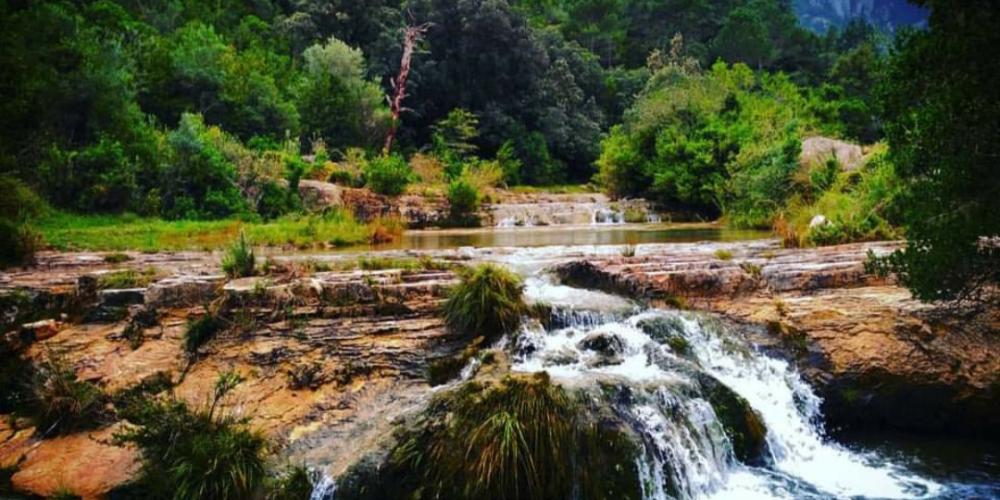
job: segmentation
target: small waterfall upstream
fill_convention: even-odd
[[[619,388],[609,404],[641,439],[643,451],[637,458],[645,499],[681,498],[930,498],[940,493],[942,486],[916,476],[876,456],[849,451],[824,437],[819,399],[788,362],[757,352],[743,338],[737,328],[711,316],[676,311],[627,309],[622,306],[620,298],[564,287],[533,276],[528,282],[528,295],[537,300],[558,302],[547,330],[537,324],[524,328],[517,340],[515,371],[546,371],[558,382],[573,387],[599,386]],[[732,443],[704,390],[704,380],[714,380],[746,400],[766,427],[766,453],[760,463],[746,464],[736,459]],[[601,308],[588,311],[588,305]]]

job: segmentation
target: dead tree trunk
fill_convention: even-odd
[[[416,45],[427,31],[429,24],[424,24],[417,26],[408,26],[404,32],[403,51],[398,75],[392,81],[393,94],[387,97],[392,117],[392,122],[384,143],[383,154],[389,155],[398,129],[401,113],[403,109],[402,102],[406,95],[406,82],[410,71],[412,55]]]

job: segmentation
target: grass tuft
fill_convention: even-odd
[[[459,271],[460,282],[452,289],[444,307],[444,315],[449,328],[455,332],[470,338],[482,336],[489,342],[505,334],[513,333],[521,324],[522,316],[529,311],[523,297],[524,285],[520,277],[507,270],[492,264],[483,264],[473,268],[464,268]]]
[[[252,276],[255,274],[256,259],[252,245],[247,237],[245,232],[241,231],[239,237],[227,250],[222,260],[222,267],[225,274],[231,278],[238,278]]]

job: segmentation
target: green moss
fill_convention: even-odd
[[[133,260],[133,258],[127,254],[119,252],[111,253],[104,256],[104,262],[114,264],[121,263]]]
[[[715,411],[716,415],[731,443],[735,457],[742,462],[753,465],[765,463],[768,452],[766,438],[767,430],[758,414],[752,409],[747,401],[724,385],[710,376],[704,375],[698,379],[705,395]]]
[[[731,251],[724,249],[718,249],[712,254],[718,259],[724,261],[728,261],[732,259],[733,255]]]
[[[428,365],[426,376],[428,383],[433,386],[444,384],[456,378],[464,367],[478,354],[483,341],[483,337],[478,337],[460,353],[452,356],[443,357],[433,361]]]

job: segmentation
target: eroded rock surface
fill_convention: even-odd
[[[158,378],[167,378],[175,395],[196,407],[206,404],[219,373],[234,370],[245,379],[234,392],[226,410],[252,416],[251,425],[265,433],[283,456],[333,471],[342,471],[367,443],[374,446],[391,427],[390,416],[413,409],[430,389],[425,379],[427,366],[435,359],[452,356],[465,345],[446,330],[438,312],[446,290],[455,281],[452,271],[410,269],[310,271],[289,264],[270,275],[229,281],[217,273],[217,259],[204,253],[197,258],[161,261],[157,281],[141,289],[129,289],[113,294],[87,286],[70,286],[112,266],[97,260],[53,256],[50,266],[7,278],[3,295],[61,295],[77,309],[34,311],[52,316],[29,323],[8,332],[24,344],[22,355],[37,362],[57,352],[81,380],[91,382],[110,395]],[[51,437],[21,421],[20,426],[0,428],[0,465],[17,469],[11,480],[17,489],[42,496],[68,490],[86,498],[99,498],[133,477],[140,461],[137,450],[117,445],[111,435],[122,422],[104,421],[98,429]],[[194,353],[184,350],[188,322],[212,311],[227,326]],[[109,295],[122,295],[124,314],[117,320],[88,321],[88,310],[104,308]],[[153,265],[139,254],[130,267]]]

